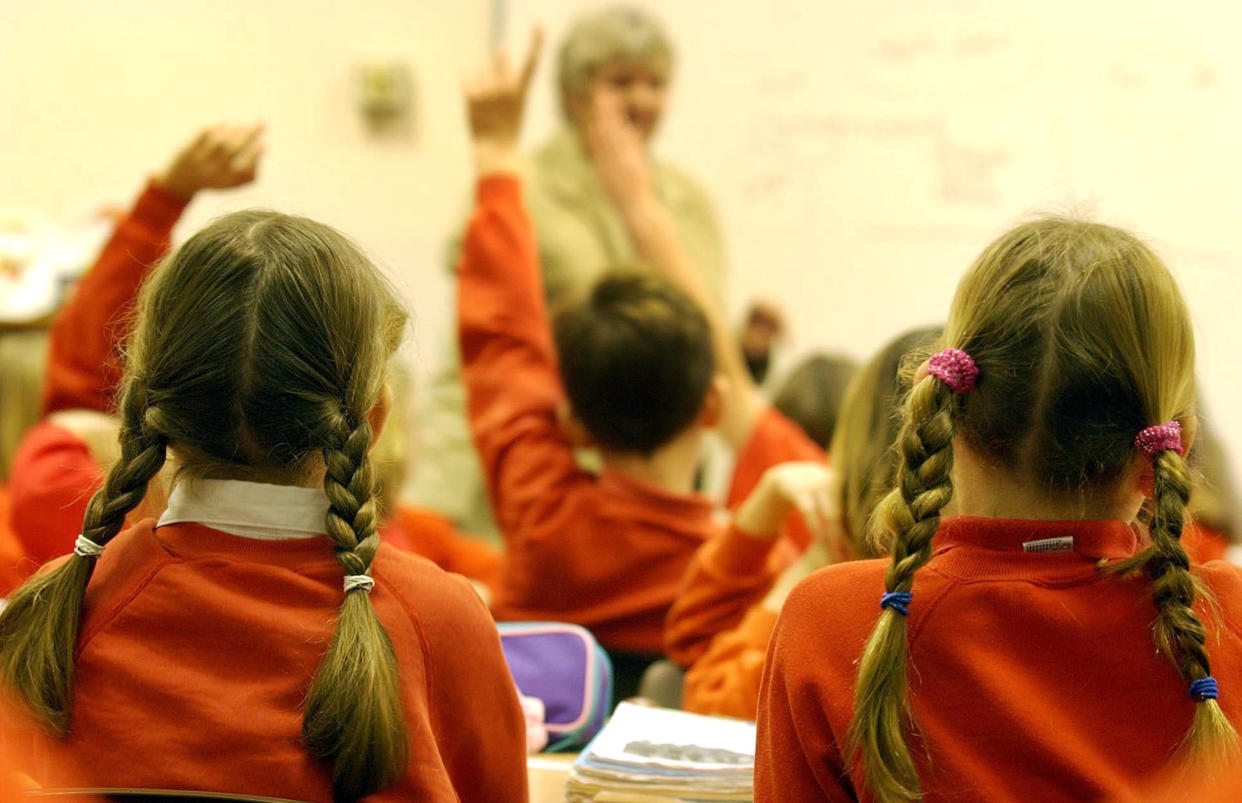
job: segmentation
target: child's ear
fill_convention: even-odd
[[[1148,459],[1141,457],[1134,470],[1134,487],[1142,494],[1144,498],[1150,498],[1154,496],[1154,464]]]
[[[376,402],[367,414],[368,421],[372,430],[371,442],[372,446],[377,442],[383,430],[394,403],[394,395],[391,387],[386,381]]]
[[[557,422],[562,432],[574,448],[591,448],[595,446],[594,439],[581,420],[573,411],[572,407],[567,399],[561,399],[556,406],[556,412]]]
[[[709,385],[697,423],[704,427],[712,428],[718,425],[723,415],[723,406],[729,390],[729,380],[721,374],[716,374]]]

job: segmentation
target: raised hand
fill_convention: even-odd
[[[259,161],[264,150],[263,134],[266,127],[262,123],[253,125],[213,125],[202,130],[176,154],[164,172],[156,178],[157,183],[169,192],[188,200],[202,189],[226,189],[246,185],[255,179]]]
[[[480,73],[466,83],[464,90],[469,128],[474,149],[477,172],[480,176],[498,172],[515,172],[517,164],[517,144],[523,117],[529,84],[536,67],[542,46],[543,32],[537,28],[533,33],[528,51],[519,68],[515,70],[510,64],[507,54],[501,49]]]
[[[796,509],[801,514],[808,527],[821,539],[828,539],[839,516],[838,506],[834,501],[834,474],[825,464],[814,462],[791,462],[774,466],[765,473],[756,488],[739,509],[734,523],[746,533],[759,538],[774,538],[779,532],[784,519]]]
[[[761,603],[762,607],[770,612],[779,614],[784,602],[795,586],[812,573],[834,562],[827,547],[823,541],[816,541],[810,544],[802,556],[780,574]]]

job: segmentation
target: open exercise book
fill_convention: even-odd
[[[626,793],[632,797],[689,801],[748,801],[752,799],[755,740],[755,723],[740,720],[696,715],[680,711],[621,703],[605,727],[591,742],[574,765],[566,787],[568,802],[584,803],[605,792]]]

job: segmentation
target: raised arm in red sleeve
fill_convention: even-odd
[[[62,308],[52,329],[43,397],[43,415],[67,409],[81,408],[107,412],[111,410],[113,393],[120,378],[119,345],[125,337],[124,323],[139,287],[151,268],[169,248],[171,231],[189,201],[165,191],[152,180],[147,185],[131,210],[120,222],[95,263],[82,279],[69,301]]]

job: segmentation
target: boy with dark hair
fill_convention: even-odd
[[[553,329],[562,379],[571,407],[591,439],[601,449],[617,452],[634,452],[648,458],[692,425],[703,409],[715,371],[711,329],[700,307],[678,288],[651,274],[617,271],[602,277],[584,298],[573,301],[556,316]]]
[[[478,180],[476,209],[466,235],[458,279],[458,322],[471,432],[483,464],[493,509],[507,545],[502,580],[492,607],[497,619],[552,619],[586,625],[612,653],[653,658],[662,652],[664,618],[695,549],[721,530],[713,502],[693,492],[705,431],[721,419],[727,383],[716,376],[716,359],[741,361],[736,354],[720,356],[719,335],[702,309],[674,284],[653,274],[611,273],[555,317],[555,341],[548,325],[533,228],[522,198],[516,141],[536,49],[518,73],[499,60],[466,90]],[[574,459],[574,446],[597,446],[605,465],[599,476],[581,469]],[[770,428],[777,417],[755,414],[746,419],[755,439]],[[821,452],[804,438],[783,451],[783,460]]]

